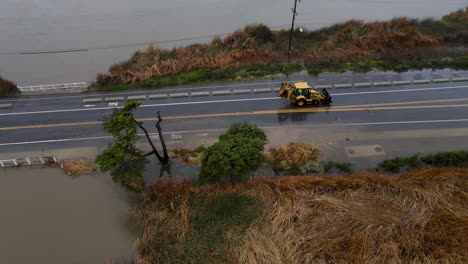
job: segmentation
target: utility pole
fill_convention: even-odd
[[[294,7],[292,10],[293,12],[292,24],[291,27],[289,39],[288,54],[288,58],[287,65],[289,66],[290,61],[291,57],[292,49],[291,51],[292,45],[293,32],[294,30],[295,18],[297,14],[296,9],[297,11],[297,4],[298,0],[295,0]],[[288,76],[288,74],[286,71],[286,76]],[[299,1],[300,3],[300,0]]]

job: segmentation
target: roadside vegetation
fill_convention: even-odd
[[[379,163],[377,169],[380,171],[390,173],[399,173],[401,172],[424,167],[468,167],[468,151],[454,151],[450,152],[442,152],[434,154],[420,155],[415,155],[407,157],[397,157],[390,159],[385,160]]]
[[[144,229],[137,246],[138,257],[134,263],[340,263],[466,263],[468,259],[465,240],[468,233],[468,151],[457,151],[390,159],[380,163],[377,169],[355,172],[351,163],[320,162],[321,152],[310,144],[292,143],[263,150],[268,140],[265,132],[256,126],[244,123],[232,125],[212,146],[201,146],[195,150],[175,149],[169,152],[170,158],[179,158],[183,163],[201,167],[198,180],[185,180],[169,177],[149,186],[144,185],[139,166],[144,166],[145,155],[134,147],[138,124],[131,113],[139,105],[133,101],[122,109],[116,110],[104,127],[118,139],[97,159],[101,169],[109,170],[114,180],[140,192],[140,202],[130,211]],[[278,177],[253,177],[254,172],[264,166],[269,166]]]
[[[422,19],[396,18],[391,20],[367,23],[359,20],[352,20],[314,31],[294,32],[293,64],[289,66],[285,65],[289,33],[288,30],[274,31],[261,24],[248,26],[224,38],[215,37],[209,44],[195,44],[170,50],[161,49],[150,45],[146,50],[137,52],[127,61],[110,66],[109,73],[102,73],[97,76],[96,88],[106,90],[114,90],[145,87],[157,87],[220,80],[234,80],[254,78],[286,72],[292,73],[305,69],[312,74],[318,74],[325,71],[338,72],[349,71],[364,72],[376,69],[381,70],[404,71],[411,69],[430,68],[434,69],[443,68],[468,69],[468,8],[450,14],[439,20],[431,19]]]
[[[17,85],[10,81],[3,79],[0,75],[0,97],[5,96],[12,96],[17,95],[20,93],[18,89]]]
[[[144,225],[144,233],[137,245],[139,256],[138,263],[333,263],[467,263],[466,238],[468,231],[468,219],[466,198],[468,189],[468,168],[414,169],[397,177],[387,177],[376,173],[360,172],[344,177],[292,177],[253,179],[241,184],[215,184],[201,187],[187,182],[179,184],[160,183],[145,190],[143,202],[132,212]]]

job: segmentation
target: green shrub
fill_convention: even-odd
[[[6,80],[4,80],[0,75],[0,96],[9,96],[16,95],[20,93],[17,86],[13,82]]]
[[[335,167],[340,171],[344,173],[350,174],[351,173],[354,171],[353,166],[351,163],[341,163],[335,162]]]
[[[459,167],[463,167],[468,166],[468,151],[454,151],[452,152],[445,152],[434,154],[424,155],[426,156],[421,157],[421,161],[426,164],[432,166],[439,167],[452,166]]]
[[[203,150],[203,157],[202,166],[199,179],[200,183],[216,182],[221,180],[240,181],[246,181],[249,177],[251,172],[258,169],[263,160],[262,152],[267,141],[266,134],[260,129],[255,126],[246,124],[234,125],[224,134],[219,137],[219,141],[211,146]]]
[[[420,155],[413,155],[415,156],[405,157],[397,157],[390,159],[385,160],[379,163],[377,166],[379,170],[392,173],[399,173],[402,169],[406,170],[418,168],[423,166],[423,164],[420,159]]]
[[[324,173],[328,173],[329,172],[334,168],[338,169],[341,173],[343,173],[350,174],[354,172],[353,165],[350,163],[343,163],[331,161],[330,161],[323,164]]]
[[[262,146],[267,143],[267,137],[264,131],[256,126],[245,123],[241,123],[243,124],[236,124],[230,127],[230,129],[219,137],[220,140],[225,140],[231,138],[237,138],[242,137],[259,140],[258,141],[262,144]]]
[[[324,174],[325,172],[325,174],[331,171],[334,167],[334,162],[332,161],[330,161],[323,164]]]
[[[384,172],[394,173],[398,173],[404,170],[408,170],[418,168],[425,166],[442,167],[452,166],[459,167],[464,167],[468,166],[468,151],[454,151],[450,152],[442,152],[434,154],[422,155],[424,156],[416,155],[408,157],[397,157],[390,159],[385,160],[381,162],[377,165],[377,169]]]

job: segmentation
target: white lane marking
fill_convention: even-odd
[[[272,100],[283,99],[278,97],[269,97],[265,98],[256,98],[236,99],[224,100],[202,101],[185,102],[175,103],[164,103],[160,104],[140,105],[141,108],[149,107],[170,106],[185,105],[202,104],[219,103],[238,102],[249,101],[268,100]],[[0,117],[1,116],[22,115],[35,114],[56,113],[63,112],[70,112],[89,111],[106,110],[118,108],[124,108],[121,106],[119,107],[102,107],[83,109],[70,109],[54,110],[40,111],[28,112],[6,113],[0,113]]]
[[[376,122],[353,123],[331,124],[321,124],[301,125],[297,125],[287,126],[290,128],[321,127],[328,127],[351,126],[358,126],[381,125],[410,124],[438,123],[453,123],[468,122],[468,119],[448,119],[446,120],[425,120],[403,121]],[[99,137],[73,138],[65,139],[44,140],[40,141],[17,142],[9,143],[0,143],[0,146],[25,145],[31,144],[54,143],[80,141],[102,139],[109,139],[113,136],[101,136]],[[204,130],[187,130],[183,131],[163,132],[163,134],[176,134],[197,133],[210,132],[219,131],[223,131],[227,129],[206,129]],[[262,126],[259,128],[266,129],[272,129],[280,127],[278,126]],[[156,133],[150,133],[150,135],[159,135]],[[140,136],[144,136],[144,134],[137,134]]]
[[[244,102],[249,101],[276,100],[283,99],[279,97],[265,97],[263,98],[254,98],[232,99],[221,100],[199,101],[173,103],[148,104],[140,106],[141,108],[150,107],[172,106],[185,105],[210,104],[217,103]],[[449,87],[438,87],[430,88],[408,89],[389,90],[379,91],[359,92],[349,93],[345,93],[329,94],[332,96],[347,96],[354,95],[371,94],[388,93],[411,92],[435,90],[461,89],[468,88],[468,86],[453,86]],[[57,113],[64,112],[94,111],[114,109],[114,107],[97,107],[99,108],[77,109],[67,109],[57,110],[37,111],[27,112],[5,113],[0,113],[0,116],[26,115],[33,114]],[[124,108],[122,107],[116,107],[119,108]]]
[[[68,96],[46,97],[30,98],[20,99],[0,100],[5,102],[12,101],[18,102],[23,101],[49,100],[59,99],[76,98],[88,98],[108,96],[119,95],[140,94],[145,94],[155,92],[168,92],[186,90],[212,89],[216,88],[231,87],[237,87],[252,86],[272,84],[280,84],[283,82],[263,82],[261,83],[235,84],[223,85],[206,86],[194,87],[172,88],[161,89],[157,89],[144,91],[145,90],[134,91],[120,92],[110,93],[102,92],[98,94]]]

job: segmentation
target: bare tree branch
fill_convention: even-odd
[[[147,157],[148,156],[155,154],[155,152],[154,151],[150,151],[150,152],[143,154],[143,155]]]

